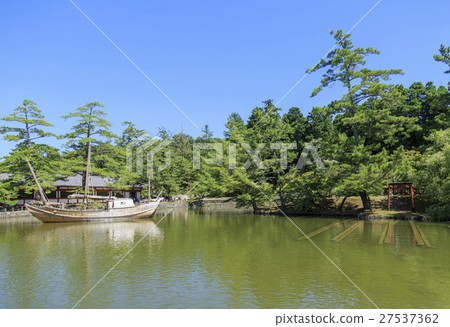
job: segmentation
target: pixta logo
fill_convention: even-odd
[[[142,175],[144,167],[144,159],[146,159],[147,176],[152,179],[155,174],[167,169],[171,164],[172,153],[170,145],[174,142],[166,140],[151,139],[145,135],[141,140],[137,140],[129,143],[126,148],[127,170],[132,171],[135,163],[135,172]],[[296,143],[261,143],[257,144],[252,147],[249,143],[228,143],[227,160],[229,169],[248,169],[254,164],[258,170],[268,169],[267,165],[261,157],[263,150],[269,148],[277,159],[272,161],[282,169],[288,169],[288,151],[293,151],[297,150]],[[192,167],[196,170],[201,169],[202,165],[212,165],[219,166],[224,165],[224,143],[206,143],[194,143],[192,150]],[[297,161],[295,168],[300,169],[307,165],[314,165],[319,169],[324,169],[325,167],[319,155],[316,147],[312,143],[307,143],[304,147]],[[242,165],[238,166],[237,161],[238,148],[248,158]],[[155,168],[155,159],[158,154],[158,161],[157,168]],[[214,151],[214,157],[211,157],[211,151]],[[204,156],[207,151],[209,156]]]

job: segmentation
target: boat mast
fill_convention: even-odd
[[[90,165],[91,147],[91,141],[89,141],[88,146],[87,165],[86,170],[85,181],[84,200],[84,209],[88,208],[87,207],[88,199],[88,189],[89,173]]]
[[[151,181],[149,176],[148,178],[148,198],[149,202],[151,198]]]
[[[38,188],[38,190],[40,194],[42,202],[44,202],[44,204],[45,206],[48,202],[48,200],[43,190],[38,181],[32,166],[26,156],[25,159],[27,163],[34,180]]]

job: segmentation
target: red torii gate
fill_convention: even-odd
[[[392,182],[388,184],[388,210],[390,210],[391,191],[391,187],[392,187],[392,191],[402,189],[409,189],[411,196],[412,206],[412,210],[415,211],[414,198],[413,182]]]

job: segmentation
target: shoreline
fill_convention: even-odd
[[[323,212],[307,213],[289,212],[289,211],[284,213],[288,216],[294,216],[323,217],[348,218],[352,218],[360,220],[379,220],[383,219],[406,220],[411,220],[418,221],[431,222],[431,220],[428,220],[426,216],[421,214],[415,213],[410,213],[396,212],[394,211],[390,214],[382,214],[374,212],[372,213],[345,212],[331,211]],[[261,212],[256,214],[267,215],[275,215],[284,217],[284,214],[283,214],[277,210],[276,212]]]
[[[293,216],[326,217],[347,218],[351,218],[363,220],[389,219],[404,220],[429,221],[424,214],[413,212],[391,211],[387,213],[371,212],[343,211],[299,212],[292,211],[288,208],[279,208],[288,216]],[[164,210],[171,209],[176,207],[186,209],[190,208],[197,209],[205,208],[211,210],[218,209],[247,210],[243,208],[236,208],[236,203],[228,198],[206,198],[200,202],[192,203],[185,201],[161,202],[158,208]],[[15,218],[33,218],[31,214],[26,210],[8,211],[0,211],[0,219]],[[284,217],[284,214],[277,209],[273,207],[271,208],[264,208],[259,210],[254,214],[259,215],[272,215]]]

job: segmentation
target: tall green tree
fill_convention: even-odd
[[[12,142],[16,144],[12,151],[4,158],[0,170],[0,172],[6,173],[7,178],[1,181],[3,190],[3,199],[16,197],[19,191],[27,193],[33,192],[37,188],[32,178],[26,160],[27,158],[33,166],[39,181],[43,187],[51,187],[60,171],[60,157],[57,149],[48,145],[37,143],[39,139],[50,137],[55,135],[45,130],[53,125],[45,120],[45,117],[34,102],[27,99],[23,101],[22,105],[15,108],[11,114],[2,118],[8,125],[0,127],[0,134],[3,134],[4,140]]]
[[[303,115],[298,107],[291,107],[287,113],[282,116],[282,121],[292,127],[292,132],[290,135],[290,141],[295,142],[298,153],[301,153],[301,149],[304,147],[304,143],[310,140],[308,133],[308,117],[303,116]]]
[[[147,160],[143,160],[146,162],[145,176],[149,175],[152,179],[150,180],[153,190],[158,192],[161,191],[163,196],[172,196],[188,192],[196,181],[196,175],[192,163],[192,154],[194,141],[193,137],[185,133],[181,132],[174,135],[163,127],[161,127],[157,138],[150,140],[145,146],[144,156]],[[152,162],[147,161],[151,156]]]
[[[315,66],[306,72],[314,72],[320,70],[325,70],[321,83],[311,94],[315,96],[326,87],[335,83],[339,83],[345,88],[345,93],[341,99],[334,101],[322,110],[325,115],[333,117],[337,130],[325,144],[329,144],[328,150],[323,152],[332,163],[328,168],[335,172],[336,182],[334,190],[335,194],[345,196],[360,195],[365,210],[371,210],[370,194],[378,193],[393,167],[392,161],[398,160],[402,150],[396,151],[393,159],[387,149],[382,149],[370,139],[369,131],[381,138],[389,133],[398,126],[411,124],[415,123],[415,118],[396,117],[392,115],[391,109],[381,105],[388,95],[392,95],[393,85],[381,83],[390,79],[391,75],[403,74],[400,69],[380,70],[373,70],[365,67],[366,62],[365,58],[370,55],[378,55],[379,51],[370,47],[366,48],[354,47],[349,34],[344,34],[342,30],[331,32],[336,42],[336,48],[327,55],[327,59],[323,59]]]
[[[129,121],[126,121],[121,124],[125,127],[120,138],[116,138],[116,144],[111,152],[115,152],[115,157],[111,159],[109,157],[110,163],[108,164],[110,176],[115,181],[109,185],[118,190],[127,188],[131,185],[140,184],[149,185],[148,176],[142,171],[137,171],[137,153],[139,148],[152,140],[151,135],[142,129],[138,129],[135,124]],[[147,162],[145,156],[141,165],[146,166]]]
[[[77,123],[71,127],[71,132],[62,136],[67,140],[66,147],[72,151],[66,152],[67,167],[73,173],[83,174],[83,190],[87,184],[86,176],[86,163],[88,155],[88,145],[91,144],[92,153],[91,158],[91,168],[94,175],[108,176],[108,168],[114,167],[116,154],[114,147],[109,145],[107,142],[117,138],[109,129],[111,123],[105,119],[106,113],[100,109],[104,106],[97,102],[91,102],[82,107],[78,107],[75,111],[63,116],[64,119],[76,119]]]
[[[245,127],[245,123],[244,121],[238,113],[233,113],[229,115],[226,125],[225,123],[226,130],[224,133],[226,139],[228,139],[231,137],[230,132],[232,131],[236,131],[243,130]]]
[[[196,153],[195,155],[199,156],[199,160],[193,158],[194,174],[195,174],[194,178],[196,182],[193,192],[195,194],[200,198],[206,195],[210,197],[219,197],[227,195],[230,186],[225,182],[228,176],[228,144],[227,140],[215,138],[212,137],[212,133],[204,127],[202,136],[197,138],[193,146],[194,146]]]
[[[203,141],[207,141],[211,140],[213,136],[213,132],[210,130],[209,125],[206,124],[202,129],[201,132],[202,130],[201,140]]]
[[[31,100],[25,99],[22,105],[14,109],[10,115],[2,118],[1,120],[16,124],[16,126],[4,126],[0,127],[0,133],[4,135],[4,139],[8,141],[13,141],[18,143],[18,145],[27,145],[29,148],[35,140],[45,137],[54,136],[51,132],[46,132],[41,128],[54,126],[50,123],[45,121],[45,117],[37,107],[37,104]]]
[[[327,179],[327,171],[318,167],[310,151],[312,144],[316,150],[320,149],[319,145],[323,139],[328,137],[333,128],[332,120],[322,114],[318,108],[314,108],[306,117],[302,115],[299,109],[295,107],[290,109],[288,113],[283,116],[283,120],[290,124],[293,129],[291,140],[295,142],[297,146],[297,151],[290,151],[288,156],[289,160],[289,169],[281,174],[278,183],[285,205],[293,207],[296,211],[305,213],[323,210],[325,207],[330,195],[330,188]],[[306,164],[302,167],[297,167],[297,164],[308,157],[310,164]]]
[[[124,121],[121,125],[126,127],[125,128],[122,133],[122,135],[117,141],[117,145],[123,147],[124,147],[133,142],[146,142],[148,133],[144,130],[142,129],[138,129],[135,124],[129,121]]]
[[[229,142],[236,147],[234,168],[230,169],[228,182],[231,187],[230,191],[239,206],[252,207],[255,212],[260,208],[272,205],[274,199],[277,194],[283,204],[284,198],[278,183],[280,176],[288,169],[282,164],[284,160],[281,156],[281,151],[279,147],[281,143],[289,144],[293,130],[292,126],[287,122],[283,121],[279,113],[281,109],[274,106],[271,100],[266,100],[263,107],[254,108],[244,128],[237,116],[231,115],[226,125],[228,129],[226,133]]]

